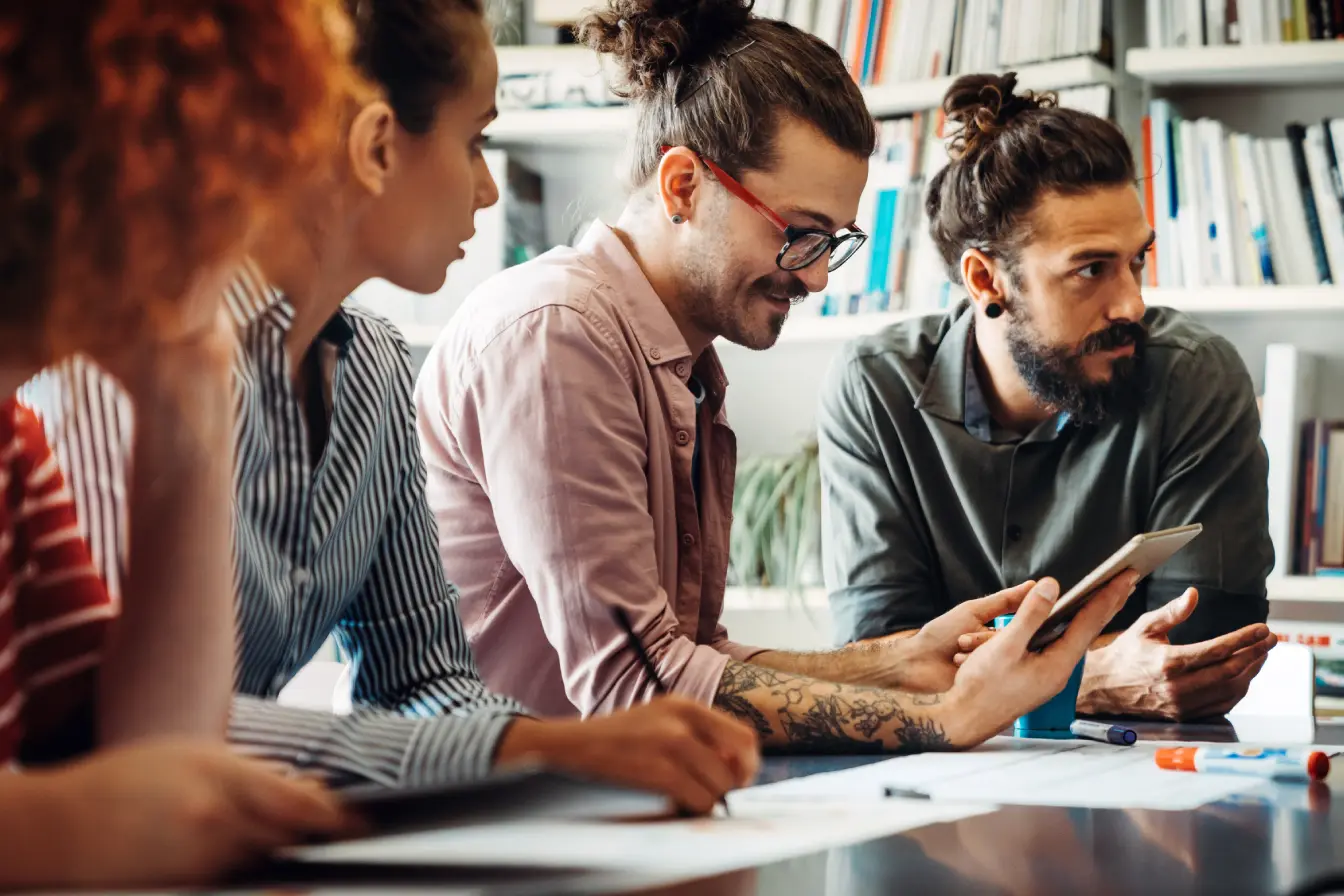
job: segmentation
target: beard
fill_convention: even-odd
[[[808,296],[808,289],[796,275],[780,270],[752,281],[745,291],[737,286],[743,279],[737,270],[711,255],[700,255],[697,260],[683,264],[680,290],[684,312],[691,323],[700,330],[754,350],[763,350],[775,345],[789,312],[771,314],[763,328],[758,324],[760,310],[755,307],[763,296],[794,302]]]
[[[1020,299],[1007,329],[1007,341],[1014,361],[1030,392],[1039,402],[1066,414],[1071,421],[1083,425],[1097,425],[1112,417],[1139,407],[1147,390],[1145,356],[1147,329],[1141,322],[1116,323],[1105,329],[1090,335],[1076,348],[1048,344],[1040,336]],[[1113,360],[1109,379],[1098,381],[1091,378],[1084,367],[1084,361],[1089,355],[1133,345],[1134,355]]]

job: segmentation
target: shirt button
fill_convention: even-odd
[[[678,430],[675,437],[677,444],[683,446],[689,444],[691,440],[689,433],[685,430]]]
[[[686,378],[689,372],[689,368],[685,362],[679,362],[675,369],[677,376],[681,378]]]
[[[296,568],[291,571],[290,577],[292,585],[297,588],[301,588],[307,585],[311,578],[310,574],[305,568]]]
[[[682,545],[689,548],[695,545],[695,536],[689,533],[684,533],[681,538]]]
[[[654,348],[650,350],[650,357],[655,360],[659,360],[661,357],[661,352],[659,348]]]
[[[1010,542],[1015,542],[1021,539],[1023,535],[1022,527],[1016,524],[1011,524],[1007,530],[1007,536]]]

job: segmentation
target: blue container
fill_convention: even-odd
[[[1073,737],[1069,727],[1076,717],[1076,705],[1081,683],[1085,661],[1085,657],[1078,662],[1063,690],[1039,707],[1019,717],[1014,724],[1014,735],[1021,737],[1067,739]],[[994,629],[1000,630],[1006,627],[1013,618],[1012,614],[994,618]]]

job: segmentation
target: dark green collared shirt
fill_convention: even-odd
[[[996,425],[985,403],[971,360],[974,316],[965,302],[947,315],[904,322],[850,344],[834,365],[823,388],[819,418],[825,570],[836,637],[841,643],[919,627],[958,603],[1049,574],[1068,588],[1135,534],[1198,522],[1204,532],[1149,579],[1110,625],[1113,631],[1196,585],[1202,597],[1194,616],[1172,634],[1186,644],[1267,619],[1265,581],[1274,561],[1267,523],[1267,465],[1252,382],[1232,345],[1177,311],[1149,308],[1147,362],[1149,393],[1141,409],[1094,426],[1075,425],[1059,414],[1023,437]]]

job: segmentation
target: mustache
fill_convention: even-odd
[[[1137,322],[1117,323],[1085,338],[1076,355],[1081,356],[1133,346],[1137,349],[1142,348],[1148,335],[1147,327]]]
[[[787,275],[785,279],[781,281],[772,276],[760,278],[753,285],[754,290],[769,297],[784,299],[795,305],[811,293],[797,276]]]

